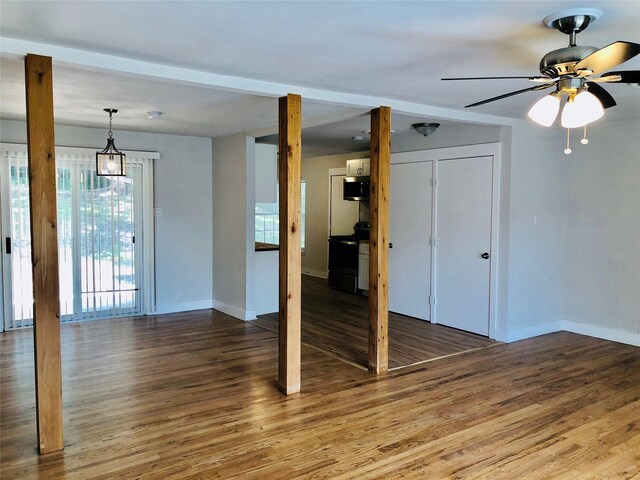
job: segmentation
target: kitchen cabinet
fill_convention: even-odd
[[[363,159],[355,159],[347,160],[346,167],[346,176],[353,177],[370,176],[370,160],[368,157]]]
[[[277,146],[264,144],[255,144],[255,203],[275,203],[277,200]]]

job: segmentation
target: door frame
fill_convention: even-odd
[[[478,157],[492,157],[492,192],[490,254],[489,303],[488,319],[489,323],[489,338],[495,339],[498,332],[499,304],[498,294],[500,243],[500,227],[499,223],[500,215],[501,150],[501,142],[493,142],[489,143],[433,149],[391,154],[391,164],[422,162],[432,161],[432,179],[435,179],[432,190],[432,227],[431,238],[425,240],[430,242],[432,263],[431,272],[431,288],[427,298],[430,304],[431,323],[437,324],[437,282],[435,276],[437,265],[437,189],[438,167],[439,161]]]
[[[154,211],[153,207],[154,191],[154,160],[160,159],[160,153],[148,151],[121,150],[128,156],[128,162],[140,165],[140,189],[136,189],[136,200],[141,201],[140,209],[142,216],[141,221],[136,223],[136,242],[139,235],[142,242],[142,257],[136,259],[136,266],[140,268],[138,274],[140,281],[140,315],[146,315],[155,313],[155,288]],[[11,295],[10,275],[11,264],[4,257],[4,237],[2,237],[2,285],[2,299],[0,299],[0,307],[5,295]],[[56,154],[67,156],[89,156],[93,157],[99,148],[56,146]],[[0,147],[0,153],[7,151],[27,152],[27,145],[20,143],[9,143],[1,142]],[[9,182],[5,163],[0,158],[0,182]],[[0,204],[7,205],[8,199],[8,190],[2,183]],[[3,317],[10,313],[11,302],[4,302]],[[7,318],[3,318],[2,325],[4,331]],[[4,223],[4,218],[0,223]]]

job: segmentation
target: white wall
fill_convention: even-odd
[[[562,317],[565,226],[567,170],[567,159],[563,152],[564,130],[554,127],[548,129],[523,121],[511,128],[511,144],[509,204],[507,321],[510,341],[534,333],[542,332],[545,324],[551,323],[555,325]],[[534,216],[539,217],[539,225],[534,225]]]
[[[255,301],[254,306],[256,315],[278,312],[279,304],[279,251],[275,250],[271,251],[256,251],[254,256],[255,262]]]
[[[213,269],[216,280],[213,291],[214,307],[237,318],[248,320],[255,318],[254,297],[255,205],[255,139],[241,134],[216,138],[213,143],[213,213],[210,219],[216,227],[213,233]]]
[[[469,124],[447,127],[443,126],[438,128],[434,133],[426,138],[413,131],[406,133],[392,136],[391,149],[392,153],[405,152],[450,147],[470,145],[495,142],[501,141],[501,128],[492,126],[474,125]]]
[[[640,334],[640,120],[593,125],[589,130],[589,145],[583,146],[574,140],[573,154],[564,159],[568,169],[566,236],[564,255],[564,321],[575,323],[569,327],[589,333],[591,327],[611,330],[613,335],[618,331],[623,341]]]
[[[115,131],[114,136],[118,148],[135,150],[156,151],[160,153],[160,159],[154,162],[154,206],[163,209],[163,217],[155,219],[155,246],[156,304],[158,311],[162,312],[210,307],[213,280],[211,247],[212,241],[211,207],[212,203],[211,174],[211,139],[205,138],[133,132]],[[102,149],[106,143],[106,129],[101,129],[55,125],[55,145],[84,147]],[[0,141],[11,143],[26,143],[26,123],[17,121],[1,120],[0,125]],[[182,301],[178,303],[176,296],[178,291],[182,291]]]

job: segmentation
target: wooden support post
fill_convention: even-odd
[[[62,393],[59,303],[56,182],[53,103],[52,58],[28,54],[25,60],[28,169],[30,185],[30,204],[34,305],[34,346],[37,425],[39,453],[43,454],[63,450]]]
[[[279,99],[279,151],[278,155],[279,171],[279,216],[280,220],[279,283],[279,387],[284,394],[289,395],[300,391],[301,350],[301,99],[299,95],[290,94]]]
[[[389,215],[390,159],[391,125],[391,109],[387,107],[380,107],[371,111],[370,174],[370,241],[369,274],[369,340],[368,357],[369,369],[377,374],[388,370],[388,261]]]

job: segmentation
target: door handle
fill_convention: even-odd
[[[12,248],[11,237],[6,237],[5,240],[5,252],[7,255],[11,254]]]
[[[393,248],[393,243],[389,243],[388,246],[390,249]]]
[[[490,258],[490,254],[487,252],[486,252],[481,255],[481,258],[485,259],[489,259]]]

